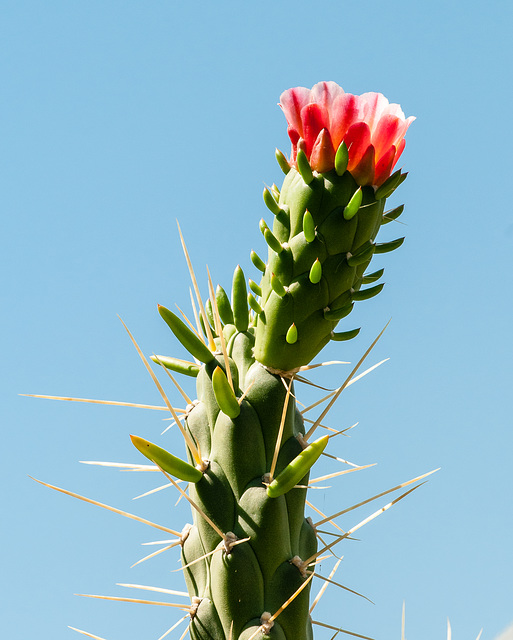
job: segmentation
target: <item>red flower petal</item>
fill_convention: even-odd
[[[300,113],[302,108],[310,101],[310,90],[303,87],[297,87],[286,91],[280,96],[280,106],[283,110],[288,123],[292,127],[298,131],[300,135],[303,135],[302,125]]]
[[[397,148],[396,154],[392,165],[392,170],[393,170],[403,151],[405,146],[405,139],[403,138],[399,144]]]
[[[387,99],[382,94],[373,92],[362,94],[361,99],[363,103],[363,118],[367,123],[372,131],[383,114],[386,113],[390,105]]]
[[[328,115],[325,109],[317,104],[313,103],[307,105],[302,109],[301,114],[303,129],[303,134],[302,136],[306,144],[306,152],[308,157],[309,157],[315,142],[319,134],[323,129],[328,127]]]
[[[358,120],[360,110],[359,101],[359,97],[351,94],[345,94],[338,97],[334,100],[330,114],[330,132],[334,147],[338,148],[350,126]]]
[[[390,146],[395,144],[402,131],[404,122],[400,121],[397,117],[389,114],[386,114],[381,117],[372,136],[372,141],[376,149],[376,153],[377,157],[380,157],[384,151],[389,149]]]
[[[330,135],[327,129],[323,129],[319,134],[314,144],[310,158],[310,164],[313,169],[319,172],[325,172],[334,168],[335,150],[334,150]]]
[[[312,88],[310,101],[318,104],[329,112],[335,99],[339,96],[344,95],[343,89],[337,84],[334,82],[330,81],[328,82],[322,82],[318,83]]]
[[[363,156],[356,167],[351,170],[351,174],[355,179],[358,184],[362,186],[367,185],[372,185],[374,181],[374,175],[375,171],[374,167],[375,159],[375,151],[373,145],[369,145]]]
[[[374,185],[379,186],[391,175],[395,157],[396,155],[396,148],[393,144],[379,159],[375,166]]]
[[[349,153],[348,170],[351,171],[360,161],[367,150],[371,143],[371,135],[369,126],[364,122],[357,122],[351,126],[344,137]]]

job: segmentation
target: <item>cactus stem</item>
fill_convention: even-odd
[[[200,312],[204,322],[210,350],[215,352],[215,345],[206,314],[195,275],[192,265],[178,221],[177,220],[178,229],[182,246],[191,278],[198,303],[199,304]]]
[[[72,492],[44,482],[30,476],[29,477],[33,480],[38,483],[49,488],[91,504],[98,506],[128,518],[142,523],[152,527],[172,534],[180,538],[181,533],[167,527],[162,526],[140,517],[88,498]]]
[[[142,351],[125,324],[120,318],[121,321],[130,338],[150,375],[153,381],[160,393],[165,403],[177,424],[194,459],[197,464],[201,463],[201,456],[198,448],[190,436],[185,430],[181,424],[177,415],[162,387]]]
[[[330,402],[313,425],[305,435],[305,439],[309,440],[316,429],[321,422],[331,409],[342,392],[349,384],[354,375],[365,360],[383,334],[390,322],[389,321],[365,352],[347,378],[341,387],[334,392],[332,400]]]
[[[278,435],[273,456],[273,458],[269,474],[269,482],[272,482],[273,476],[275,470],[282,439],[283,433],[286,417],[288,404],[291,393],[291,389],[295,375],[291,375],[289,383],[287,387],[287,391],[284,402]]]
[[[212,528],[224,541],[225,535],[219,528],[190,497],[177,483],[169,474],[160,467],[159,467],[162,472],[166,477],[175,487],[180,493],[191,505],[199,514]]]

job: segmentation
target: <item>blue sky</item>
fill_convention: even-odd
[[[363,326],[360,336],[349,344],[334,344],[322,358],[356,361],[387,321],[393,320],[368,362],[390,361],[349,390],[330,417],[333,426],[360,423],[336,453],[362,464],[376,462],[377,466],[339,481],[317,500],[322,509],[338,509],[435,468],[443,468],[418,491],[359,532],[361,541],[348,544],[338,579],[365,594],[376,604],[328,589],[317,618],[381,640],[399,638],[402,602],[406,600],[406,633],[409,640],[445,639],[446,617],[450,616],[454,638],[474,640],[483,626],[482,640],[493,640],[513,621],[512,497],[511,343],[513,224],[509,193],[511,181],[512,7],[507,1],[469,2],[326,1],[318,5],[297,0],[242,2],[83,2],[8,0],[2,4],[0,25],[2,97],[0,106],[2,199],[3,466],[1,634],[13,640],[79,638],[67,625],[85,629],[109,640],[156,639],[178,618],[168,609],[86,600],[73,593],[128,595],[116,582],[182,588],[172,551],[129,570],[146,548],[139,543],[160,538],[143,526],[35,485],[29,475],[180,529],[188,512],[165,492],[133,502],[131,498],[159,484],[154,476],[87,467],[78,460],[139,461],[127,434],[157,439],[162,427],[161,415],[143,410],[53,402],[20,397],[23,392],[159,404],[159,398],[117,318],[121,315],[145,351],[180,355],[180,349],[157,314],[156,304],[188,306],[188,282],[176,228],[178,218],[199,274],[208,263],[215,281],[228,288],[234,267],[240,263],[248,277],[256,278],[248,252],[264,248],[257,221],[268,214],[261,198],[262,186],[282,179],[273,155],[276,145],[289,153],[284,117],[276,105],[283,89],[333,79],[353,94],[377,90],[418,118],[409,130],[402,162],[410,174],[393,201],[407,205],[402,224],[385,227],[382,240],[407,235],[402,249],[379,259],[387,284],[381,296],[361,305],[351,316],[351,326]],[[316,381],[335,387],[348,370],[342,366],[317,374]],[[164,446],[181,446],[169,434]]]

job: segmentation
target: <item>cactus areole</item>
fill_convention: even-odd
[[[198,331],[192,329],[167,308],[159,307],[160,315],[191,356],[191,362],[168,356],[153,356],[158,365],[196,379],[197,399],[188,405],[183,421],[173,413],[186,441],[187,462],[144,439],[132,436],[133,444],[171,479],[188,483],[188,497],[192,504],[193,525],[185,525],[180,537],[183,570],[191,600],[188,621],[191,640],[312,640],[309,594],[318,556],[326,553],[310,518],[304,516],[310,469],[329,443],[327,433],[312,435],[316,425],[306,430],[295,400],[293,378],[330,342],[352,339],[359,329],[338,326],[352,311],[354,304],[380,293],[383,270],[368,271],[374,254],[389,252],[402,244],[402,238],[380,243],[375,242],[380,227],[402,214],[402,206],[385,212],[385,201],[407,176],[394,168],[404,148],[404,135],[413,118],[406,119],[401,109],[376,92],[357,96],[347,94],[334,82],[322,82],[309,89],[298,87],[287,91],[280,97],[292,145],[290,160],[277,150],[276,157],[285,175],[283,186],[264,189],[264,201],[273,216],[273,224],[259,223],[268,249],[267,259],[251,252],[251,260],[260,274],[260,283],[250,280],[250,295],[242,269],[236,268],[230,297],[220,286],[204,305],[198,295]]]

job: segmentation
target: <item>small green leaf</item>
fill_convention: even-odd
[[[273,273],[271,276],[271,286],[273,290],[278,296],[283,297],[285,296],[287,292],[286,290],[277,276]]]
[[[240,413],[240,406],[223,370],[218,366],[214,371],[212,377],[212,386],[217,403],[223,413],[232,419],[236,418]]]
[[[391,210],[387,211],[383,214],[382,224],[384,225],[394,220],[395,220],[403,213],[404,209],[404,205],[401,205]]]
[[[275,215],[281,212],[281,209],[272,194],[266,186],[263,191],[263,196],[264,202],[270,211]]]
[[[371,259],[374,253],[375,247],[373,243],[369,241],[363,245],[353,254],[349,255],[347,262],[349,266],[357,266]]]
[[[380,270],[374,272],[363,276],[362,280],[362,284],[368,284],[372,283],[376,281],[383,275],[384,271],[384,269],[380,269]]]
[[[130,437],[135,447],[146,457],[166,472],[184,481],[196,483],[204,477],[200,470],[170,453],[164,449],[140,437],[131,435]]]
[[[304,214],[303,219],[303,232],[306,240],[309,244],[314,240],[316,235],[315,232],[315,225],[313,217],[311,213],[307,209]]]
[[[293,323],[289,328],[286,335],[286,339],[287,343],[292,344],[293,344],[297,341],[298,335],[297,329],[295,324]]]
[[[348,203],[344,209],[343,214],[344,219],[351,220],[357,213],[361,205],[363,196],[361,186],[355,192]]]
[[[219,284],[216,289],[216,301],[219,313],[221,319],[224,324],[234,324],[233,312],[228,296],[223,288]]]
[[[306,184],[309,185],[312,181],[314,177],[312,170],[305,152],[300,148],[297,153],[296,164],[297,162],[297,169]]]
[[[291,167],[290,166],[288,161],[285,156],[279,149],[275,149],[275,156],[278,163],[280,167],[285,175],[289,172]]]
[[[309,275],[309,279],[312,284],[318,284],[322,277],[322,265],[318,258],[313,264],[310,270]]]
[[[238,265],[234,272],[232,287],[232,305],[235,326],[239,332],[243,332],[247,331],[249,324],[249,317],[247,299],[247,291],[245,277],[243,271]]]
[[[375,253],[378,254],[387,253],[392,251],[400,247],[403,243],[405,238],[403,237],[392,241],[384,243],[377,243],[375,246]]]
[[[159,305],[158,309],[161,316],[168,325],[176,337],[192,356],[205,363],[211,362],[215,357],[205,344],[172,312],[163,306]]]
[[[265,273],[266,268],[265,264],[254,250],[252,250],[250,256],[250,258],[253,264],[257,269],[263,273]]]
[[[179,373],[192,377],[197,377],[200,367],[195,363],[176,358],[159,355],[153,355],[151,358],[153,362],[173,371]]]
[[[342,332],[332,332],[331,337],[332,341],[346,341],[352,339],[357,336],[360,331],[360,328],[356,329]]]
[[[325,310],[324,313],[324,319],[330,321],[338,321],[342,319],[348,315],[352,310],[354,305],[351,301],[350,303],[341,307],[342,308]]]
[[[262,309],[260,305],[253,295],[249,292],[247,299],[248,297],[248,302],[251,309],[253,309],[259,316],[262,312]]]
[[[271,231],[267,228],[264,232],[264,238],[269,247],[279,255],[283,249],[281,244]]]
[[[262,296],[262,291],[260,286],[255,282],[251,279],[248,280],[249,287],[254,294],[258,296]]]
[[[336,172],[340,177],[346,171],[348,162],[348,149],[346,143],[343,141],[339,146],[336,153],[335,158],[335,168]]]
[[[363,290],[356,291],[352,293],[352,297],[354,301],[361,301],[370,299],[374,297],[380,293],[384,286],[384,283],[373,286]]]
[[[329,436],[325,435],[307,446],[304,450],[289,463],[267,487],[267,495],[271,498],[276,498],[288,492],[307,474],[323,452],[327,445]]]

